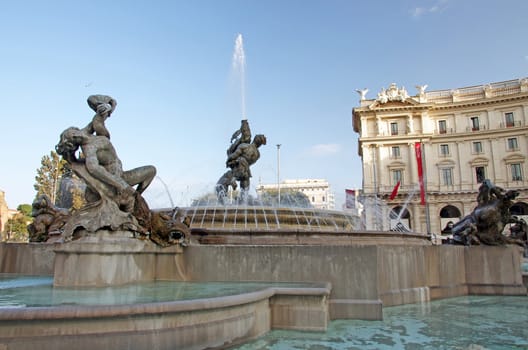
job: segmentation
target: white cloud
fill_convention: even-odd
[[[413,17],[420,17],[426,10],[425,8],[419,7],[415,7],[411,12]]]
[[[432,6],[426,7],[416,7],[411,10],[411,13],[413,17],[418,18],[424,15],[433,13],[442,12],[447,6],[447,0],[437,0]]]
[[[332,155],[337,153],[341,150],[341,146],[338,144],[318,144],[313,146],[312,146],[309,151],[310,155],[315,156],[323,156]]]

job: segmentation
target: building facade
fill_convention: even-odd
[[[528,215],[528,180],[527,176],[528,134],[528,78],[524,78],[478,86],[426,92],[427,85],[417,87],[416,96],[409,96],[405,88],[392,84],[378,93],[376,99],[366,99],[366,90],[360,91],[360,106],[353,109],[353,128],[359,135],[358,151],[362,160],[363,176],[363,198],[366,229],[389,230],[399,224],[411,231],[426,233],[440,233],[450,222],[454,223],[475,209],[478,190],[484,179],[489,179],[496,185],[506,189],[516,189],[521,193],[511,211],[516,215]],[[417,161],[416,151],[421,151],[421,162]],[[424,205],[421,196],[421,180],[423,185]]]
[[[5,226],[10,216],[9,215],[9,211],[8,206],[5,199],[5,192],[1,190],[0,191],[0,233],[5,231]]]
[[[306,195],[314,208],[331,210],[335,209],[335,197],[328,182],[323,179],[297,179],[293,180],[285,180],[280,183],[280,191],[297,191]],[[259,184],[256,189],[257,194],[261,195],[264,191],[278,191],[279,185],[275,184]]]

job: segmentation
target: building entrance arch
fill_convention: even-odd
[[[445,205],[440,211],[440,225],[442,234],[451,234],[451,229],[454,224],[459,221],[462,216],[461,212],[456,206],[450,205]]]

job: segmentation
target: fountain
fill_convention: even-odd
[[[250,167],[258,158],[258,147],[265,144],[265,137],[257,135],[249,145],[250,133],[248,121],[243,120],[228,153],[228,172],[218,180],[216,205],[151,210],[141,195],[156,175],[152,165],[124,171],[103,120],[116,108],[115,100],[109,96],[95,95],[88,99],[96,114],[85,128],[68,128],[61,135],[57,150],[86,184],[86,206],[71,214],[54,207],[45,197],[34,202],[34,220],[31,230],[35,240],[48,243],[0,244],[0,270],[6,297],[24,291],[31,296],[41,294],[40,300],[12,298],[0,307],[0,349],[55,348],[169,349],[174,348],[198,349],[231,346],[256,338],[273,329],[326,330],[330,320],[343,319],[381,320],[383,307],[472,294],[526,295],[520,264],[520,250],[513,246],[499,247],[432,246],[428,236],[417,233],[356,231],[357,221],[343,213],[306,208],[258,206],[258,200],[248,195]],[[242,195],[228,202],[223,195],[235,186],[240,186]],[[17,279],[21,275],[48,275],[35,279]],[[191,296],[180,291],[194,285]],[[213,288],[217,289],[206,296],[201,291]],[[120,297],[131,292],[133,297]]]
[[[233,54],[232,63],[232,69],[237,75],[239,79],[240,86],[241,108],[242,119],[246,119],[246,83],[245,79],[246,75],[246,60],[243,42],[243,38],[242,34],[238,34],[235,41],[235,46]]]
[[[243,91],[243,118],[227,152],[227,169],[215,188],[217,202],[185,208],[150,209],[142,195],[156,175],[156,169],[149,165],[125,171],[111,142],[105,120],[116,108],[116,100],[106,95],[91,95],[87,102],[96,114],[85,128],[67,128],[61,135],[57,150],[86,185],[85,196],[87,204],[75,213],[64,212],[43,196],[33,203],[32,244],[0,244],[0,290],[6,291],[0,299],[0,349],[100,349],[197,349],[229,347],[255,339],[274,329],[313,331],[326,331],[329,321],[341,319],[383,320],[383,307],[468,295],[526,295],[521,268],[521,251],[515,246],[433,246],[427,235],[411,232],[358,231],[358,219],[341,212],[303,208],[264,206],[249,195],[250,166],[259,159],[259,147],[267,143],[264,134],[252,138],[245,112]],[[245,65],[241,35],[237,39],[237,60]],[[240,195],[232,200],[227,194],[240,187]]]

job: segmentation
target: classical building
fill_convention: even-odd
[[[405,88],[392,84],[378,93],[375,99],[366,99],[367,89],[360,91],[360,106],[353,109],[353,128],[359,135],[358,151],[362,160],[364,213],[367,229],[381,230],[396,229],[398,225],[414,232],[439,233],[451,222],[456,222],[474,209],[479,186],[486,178],[504,189],[517,189],[521,193],[512,209],[515,215],[528,215],[528,181],[527,177],[528,135],[528,78],[524,78],[478,86],[465,87],[448,90],[426,91],[427,85],[417,86],[416,96],[409,96]]]
[[[5,199],[5,192],[1,190],[0,191],[0,233],[4,232],[5,230],[5,226],[9,218],[11,217],[9,209]]]
[[[294,180],[283,180],[280,184],[280,189],[285,191],[290,190],[298,191],[304,193],[308,198],[313,207],[320,209],[328,209],[333,210],[335,207],[335,198],[328,181],[321,179],[296,179]],[[276,191],[279,187],[276,183],[274,184],[259,184],[256,189],[257,194],[261,194],[266,191]]]

